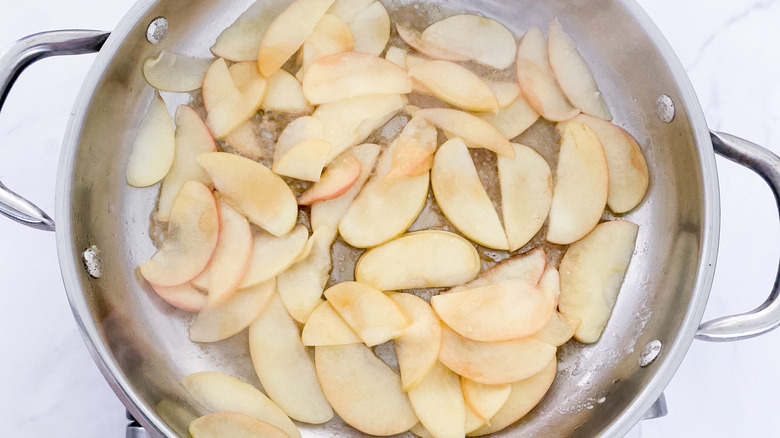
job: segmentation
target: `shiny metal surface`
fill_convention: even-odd
[[[62,30],[31,35],[19,40],[0,53],[0,110],[15,81],[25,68],[37,61],[52,56],[72,55],[94,53],[100,49],[108,36],[106,32],[83,30]],[[54,220],[42,210],[33,203],[12,191],[0,182],[0,213],[18,222],[33,228],[49,231],[55,231]]]

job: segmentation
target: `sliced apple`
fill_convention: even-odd
[[[250,265],[253,245],[253,240],[250,225],[246,218],[237,212],[224,201],[219,201],[220,227],[219,240],[209,267],[208,307],[217,307],[226,302],[237,290]]]
[[[328,13],[339,17],[347,23],[353,20],[362,12],[370,6],[376,0],[335,0],[332,6],[328,9]]]
[[[159,93],[156,90],[148,111],[140,125],[133,143],[126,170],[126,179],[129,185],[136,187],[147,187],[157,183],[164,178],[169,171],[174,160],[175,150],[175,135],[174,126],[165,103]]]
[[[360,343],[336,346],[321,346],[315,347],[316,368],[324,393],[334,409],[347,424],[364,433],[379,436],[395,435],[406,431],[415,425],[418,421],[407,396],[402,390],[400,377],[368,348]]]
[[[389,241],[407,230],[423,208],[427,198],[429,182],[429,174],[425,172],[422,176],[388,178],[387,176],[392,166],[393,154],[398,142],[394,141],[382,155],[374,175],[368,182],[343,216],[339,224],[339,233],[346,242],[355,247],[364,248],[376,246]]]
[[[503,219],[510,252],[515,251],[527,244],[538,232],[546,220],[551,206],[553,194],[553,186],[551,170],[545,159],[534,150],[527,146],[512,143],[515,153],[514,159],[502,156],[498,156],[497,163],[501,194]]]
[[[404,23],[396,23],[396,29],[400,37],[406,44],[420,53],[431,58],[436,59],[452,61],[465,61],[469,60],[468,56],[445,48],[422,39],[420,32],[408,24]]]
[[[243,91],[251,86],[252,82],[259,81],[265,82],[266,81],[260,74],[257,68],[257,62],[246,61],[248,62],[241,62],[231,65],[228,69],[234,84],[239,91]]]
[[[252,222],[276,236],[281,236],[292,230],[296,223],[298,212],[296,199],[288,185],[278,176],[265,166],[246,158],[223,152],[200,154],[197,158],[198,163],[209,173],[216,188],[229,203]]]
[[[307,320],[302,332],[302,341],[305,346],[317,346],[340,345],[356,343],[361,343],[362,341],[332,306],[328,301],[324,301],[313,311]]]
[[[387,11],[381,2],[376,1],[353,18],[348,23],[349,28],[354,38],[354,50],[358,52],[366,53],[378,56],[383,52],[390,38],[391,22]]]
[[[343,52],[352,51],[354,47],[354,38],[346,22],[335,15],[325,14],[317,24],[312,33],[303,44],[302,51],[302,71],[305,78],[305,73],[313,62],[322,57]]]
[[[560,296],[560,278],[559,271],[554,267],[549,265],[544,268],[544,272],[538,282],[538,286],[547,290],[551,292],[555,299],[555,304],[557,308]]]
[[[206,308],[208,301],[208,297],[190,284],[186,283],[182,285],[170,287],[159,286],[151,284],[154,291],[167,303],[179,309],[190,312],[199,312]]]
[[[271,141],[262,136],[262,129],[250,119],[237,127],[224,138],[224,143],[239,154],[254,160],[262,160],[267,159],[269,152],[266,146]]]
[[[261,108],[267,111],[271,111],[287,113],[310,113],[312,108],[305,99],[301,85],[296,78],[289,73],[283,70],[279,70],[270,76],[267,81],[267,91],[262,103]]]
[[[438,357],[441,346],[441,325],[439,320],[428,303],[415,295],[403,293],[397,293],[390,296],[395,303],[401,307],[411,322],[394,342],[394,349],[398,362],[401,375],[403,390],[408,391],[418,385],[438,361]]]
[[[594,131],[586,124],[571,123],[566,126],[561,143],[556,179],[551,207],[547,240],[552,243],[561,244],[569,244],[583,238],[597,225],[605,209],[608,196],[608,169],[603,147]]]
[[[546,259],[546,254],[542,248],[535,248],[525,253],[516,255],[503,260],[490,268],[482,272],[478,277],[462,286],[456,287],[445,293],[453,292],[485,286],[508,280],[517,279],[522,280],[531,285],[537,285],[541,280],[545,271]],[[548,288],[551,292],[555,295],[554,291]]]
[[[239,126],[248,120],[259,110],[267,88],[267,81],[257,74],[254,68],[250,68],[245,64],[235,70],[241,72],[236,75],[238,82],[234,82],[235,87],[226,94],[218,97],[212,108],[208,110],[206,121],[215,138],[223,138],[228,135]],[[237,64],[230,68],[241,65]]]
[[[557,347],[567,342],[573,337],[581,322],[581,318],[566,315],[556,311],[548,323],[540,330],[529,337],[549,344]]]
[[[264,35],[258,51],[258,63],[259,69],[263,76],[268,77],[280,69],[285,62],[299,49],[332,4],[335,0],[296,0],[284,10],[272,21]]]
[[[550,22],[548,44],[549,62],[561,89],[572,105],[579,109],[583,112],[607,120],[612,120],[612,116],[599,89],[592,72],[584,58],[577,49],[575,41],[566,33],[557,18]]]
[[[536,374],[542,370],[555,358],[556,348],[548,344],[532,339],[526,338],[500,342],[480,342],[467,339],[459,335],[448,327],[442,326],[442,345],[439,357],[441,362],[457,374],[477,382],[489,385],[498,385],[520,381]]]
[[[240,290],[218,307],[210,307],[198,314],[189,331],[190,340],[194,342],[216,342],[235,335],[250,325],[265,311],[275,293],[275,280],[271,279],[261,284]]]
[[[489,80],[485,80],[485,82],[492,90],[498,102],[499,108],[503,109],[508,107],[520,97],[521,93],[519,85],[517,82],[509,82]]]
[[[380,291],[371,287],[355,282],[342,282],[326,290],[324,295],[334,308],[367,346],[371,347],[399,337],[410,322],[396,303]]]
[[[236,412],[268,423],[284,431],[286,435],[292,438],[301,436],[296,426],[279,407],[257,388],[234,377],[222,373],[210,371],[204,371],[191,374],[184,378],[181,384],[193,398],[210,412]]]
[[[156,286],[169,287],[181,285],[198,276],[206,267],[213,254],[218,241],[219,229],[219,216],[216,202],[211,191],[201,183],[189,180],[182,187],[174,203],[169,220],[167,234],[161,248],[147,261],[139,267],[142,276],[148,281]]]
[[[325,171],[318,182],[313,185],[302,194],[298,199],[299,205],[310,205],[316,202],[330,200],[340,196],[352,187],[359,177],[361,173],[361,165],[359,160],[352,155],[348,154],[342,158],[332,163]]]
[[[409,66],[408,71],[410,76],[428,89],[434,96],[451,105],[465,110],[485,112],[490,111],[497,112],[499,108],[498,101],[491,88],[478,76],[467,69],[450,61],[434,60],[422,60]]]
[[[449,287],[464,283],[474,278],[479,272],[481,265],[479,255],[475,248],[469,241],[454,233],[436,230],[425,230],[408,234],[371,249],[362,255],[355,266],[355,280],[380,290],[393,290]]]
[[[175,150],[173,162],[161,185],[157,214],[157,219],[161,221],[167,221],[169,217],[173,203],[181,188],[186,181],[195,180],[207,185],[211,185],[211,179],[202,167],[197,163],[196,158],[199,154],[216,151],[216,144],[208,128],[198,114],[190,106],[182,105],[177,108],[175,116],[176,129],[175,134]]]
[[[561,261],[560,269],[561,277],[561,292],[559,308],[562,313],[583,320],[575,333],[576,340],[585,343],[592,343],[597,341],[610,317],[635,246],[639,226],[626,220],[616,220],[600,224],[585,238],[571,245]]]
[[[278,161],[288,152],[294,147],[299,144],[311,140],[322,140],[324,136],[322,122],[317,118],[310,116],[303,116],[295,119],[288,124],[280,134],[275,146],[274,153],[274,162]]]
[[[466,401],[466,406],[465,413],[466,411],[465,422],[465,430],[466,434],[467,434],[479,428],[487,422],[481,420]]]
[[[251,358],[256,372],[262,385],[269,397],[291,418],[305,423],[320,424],[329,421],[333,416],[333,412],[321,389],[313,363],[301,341],[299,328],[287,312],[278,295],[274,294],[268,308],[249,328],[249,342]]]
[[[271,23],[288,5],[290,1],[280,0],[271,0],[260,2],[255,2],[236,19],[231,25],[221,32],[211,50],[214,55],[236,62],[245,61],[256,61],[258,53],[263,37]]]
[[[284,153],[278,160],[274,160],[272,170],[279,175],[286,176],[302,180],[316,182],[320,180],[324,166],[327,164],[331,148],[331,144],[325,141],[316,139],[310,139],[297,144]]]
[[[484,423],[489,423],[491,418],[498,412],[508,399],[511,391],[511,384],[499,385],[485,385],[465,378],[461,378],[462,391],[467,404],[480,420]]]
[[[438,146],[438,134],[435,127],[425,119],[418,117],[413,117],[406,125],[397,139],[397,143],[393,153],[393,160],[391,168],[388,174],[388,178],[404,176],[418,176],[429,171],[433,163],[433,156]]]
[[[513,150],[507,138],[491,124],[475,116],[465,112],[446,108],[426,108],[415,112],[415,116],[422,117],[444,131],[462,139],[471,148],[481,147],[509,157],[513,157]]]
[[[647,191],[649,180],[649,173],[646,161],[641,149],[635,139],[621,128],[602,119],[584,114],[580,114],[570,121],[574,123],[585,123],[596,133],[604,149],[609,173],[609,184],[607,204],[613,212],[621,214],[630,211],[640,203]],[[566,127],[559,125],[559,133]]]
[[[480,436],[496,432],[503,429],[517,421],[528,413],[540,402],[551,386],[556,375],[557,367],[557,361],[554,356],[540,372],[533,376],[512,384],[512,388],[509,397],[503,406],[491,420],[489,425],[487,424],[472,432],[467,434],[469,436]]]
[[[385,59],[391,62],[404,69],[406,69],[406,61],[408,53],[405,49],[400,48],[392,46],[387,48],[385,55]]]
[[[294,264],[306,246],[308,237],[308,231],[304,225],[298,225],[289,233],[280,237],[267,234],[261,234],[254,238],[252,253],[250,257],[249,267],[241,282],[240,288],[244,288],[261,283],[278,275]]]
[[[460,231],[472,240],[486,247],[503,250],[508,248],[507,237],[495,209],[482,184],[475,166],[464,141],[459,138],[455,138],[441,145],[435,155],[433,167],[431,171],[431,184],[436,201],[447,219]]]
[[[217,58],[209,67],[204,75],[202,85],[202,99],[207,112],[211,111],[216,105],[220,101],[237,92],[237,88],[234,83],[227,64],[223,58]]]
[[[189,427],[189,432],[193,438],[218,438],[230,436],[234,437],[257,438],[287,438],[289,435],[277,427],[266,422],[254,418],[244,414],[232,412],[218,412],[203,416],[193,421]]]
[[[521,94],[514,102],[507,107],[502,109],[496,114],[487,113],[478,115],[481,119],[491,124],[508,139],[512,139],[520,135],[533,125],[539,118],[539,114],[531,107]]]
[[[546,39],[538,27],[533,26],[526,33],[520,41],[517,54],[517,74],[522,93],[525,98],[534,110],[548,120],[555,121],[562,121],[570,119],[578,114],[579,110],[573,107],[568,101],[557,83],[548,59],[548,52]]]
[[[432,368],[418,384],[407,392],[410,401],[415,413],[424,427],[436,438],[461,437],[465,436],[465,405],[459,377],[437,360]]]
[[[409,430],[411,432],[415,435],[421,438],[433,438],[433,435],[430,434],[421,423],[418,423]]]
[[[204,74],[212,63],[213,59],[193,56],[162,50],[156,58],[147,58],[143,65],[143,73],[146,80],[151,86],[161,91],[176,92],[187,92],[195,90],[201,87]]]
[[[507,28],[494,20],[480,16],[463,14],[451,16],[434,23],[424,30],[421,35],[422,40],[428,43],[462,55],[481,64],[501,70],[508,68],[512,65],[517,49],[515,38]]]

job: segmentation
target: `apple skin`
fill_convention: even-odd
[[[347,192],[358,179],[362,169],[360,161],[352,155],[349,154],[328,166],[318,182],[305,191],[298,199],[298,205],[311,205],[317,202],[329,200],[336,198]]]

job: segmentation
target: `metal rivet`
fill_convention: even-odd
[[[153,44],[157,44],[163,41],[167,35],[169,30],[167,18],[166,20],[164,17],[158,17],[151,21],[151,22],[147,28],[146,37],[149,42]]]
[[[639,358],[638,362],[640,367],[646,367],[653,363],[659,355],[662,348],[662,343],[658,340],[653,340],[646,345],[641,352]]]
[[[675,108],[674,103],[671,98],[667,95],[664,94],[659,96],[656,102],[657,108],[656,108],[658,117],[665,123],[669,123],[673,121],[675,117]]]
[[[87,271],[90,276],[97,279],[101,277],[101,271],[99,255],[99,251],[97,247],[93,245],[93,246],[87,249],[83,253],[83,261],[85,265]]]

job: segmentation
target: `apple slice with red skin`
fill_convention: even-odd
[[[156,90],[148,111],[141,123],[136,134],[126,168],[126,179],[129,185],[136,187],[147,187],[157,183],[166,176],[174,160],[175,152],[175,137],[174,126],[165,103],[159,93]]]
[[[420,117],[412,117],[396,140],[396,145],[393,151],[392,165],[387,177],[392,178],[403,176],[415,177],[427,172],[433,166],[433,156],[438,146],[438,134],[434,125]]]
[[[253,243],[252,231],[246,218],[236,211],[224,201],[220,200],[219,204],[220,220],[220,233],[217,246],[209,266],[208,307],[216,307],[226,302],[237,290],[250,265]]]
[[[179,309],[189,312],[199,312],[203,310],[207,307],[208,297],[190,284],[186,283],[178,286],[168,287],[159,286],[152,284],[153,290],[167,303]]]
[[[338,197],[350,189],[357,180],[361,172],[361,164],[353,155],[347,154],[346,156],[328,166],[318,182],[305,191],[298,199],[298,205],[310,205],[316,202],[333,199]]]

